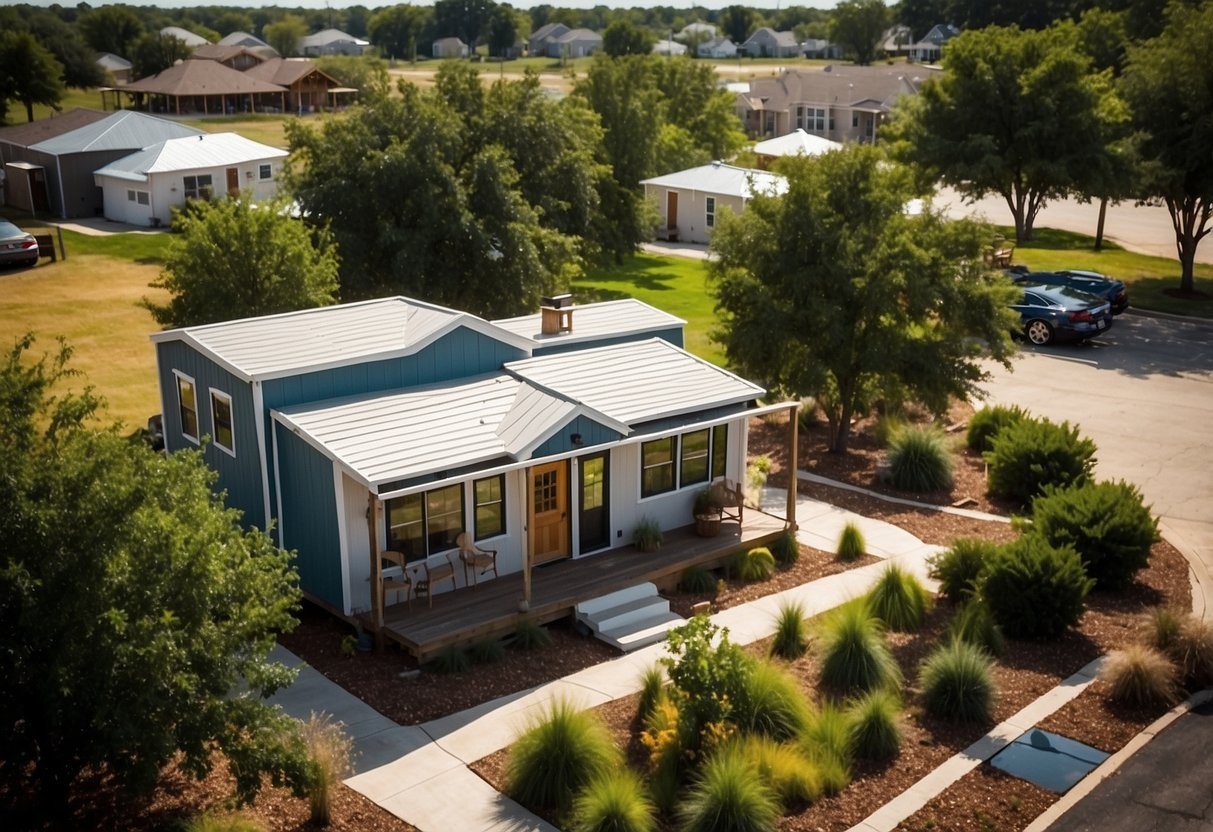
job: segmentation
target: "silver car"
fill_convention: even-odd
[[[33,235],[26,232],[10,222],[0,219],[0,265],[16,264],[26,266],[36,265],[40,255],[39,247]]]

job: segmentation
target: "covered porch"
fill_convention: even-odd
[[[531,570],[530,604],[520,610],[525,591],[523,573],[506,574],[473,586],[434,596],[432,609],[424,598],[385,607],[381,634],[424,662],[450,646],[470,643],[482,638],[507,636],[526,618],[543,624],[570,615],[580,602],[647,581],[664,588],[673,587],[684,570],[692,566],[713,567],[723,564],[735,551],[766,545],[779,538],[788,527],[784,519],[750,508],[744,514],[744,525],[726,521],[719,536],[710,538],[698,537],[692,525],[665,533],[662,546],[655,552],[643,552],[630,545],[574,559],[565,559]],[[363,622],[373,627],[373,615]]]

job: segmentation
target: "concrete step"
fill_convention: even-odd
[[[595,616],[602,611],[625,604],[630,601],[642,598],[652,598],[658,594],[655,584],[646,582],[579,603],[576,607],[577,618],[584,620]]]
[[[586,623],[596,632],[619,629],[638,622],[654,618],[670,611],[669,600],[658,596],[639,598],[605,610],[589,618]]]
[[[667,611],[617,629],[599,632],[597,637],[625,653],[633,651],[665,639],[669,630],[684,623],[684,619],[672,612]]]

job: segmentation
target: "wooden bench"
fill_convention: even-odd
[[[985,254],[985,259],[988,265],[994,268],[1006,268],[1010,266],[1013,258],[1014,246],[998,248],[990,248]]]

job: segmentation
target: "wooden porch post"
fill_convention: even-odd
[[[383,594],[381,590],[382,576],[382,567],[379,551],[377,531],[378,525],[378,508],[379,502],[375,494],[368,491],[368,508],[367,513],[371,563],[371,593],[373,628],[375,634],[376,648],[381,649],[383,645],[382,627],[383,623]]]
[[[797,528],[796,511],[796,505],[798,489],[798,419],[799,402],[789,407],[789,436],[788,477],[786,519],[789,529],[794,532]]]
[[[531,561],[530,548],[532,528],[534,520],[531,489],[531,468],[523,468],[524,474],[524,482],[523,486],[525,496],[526,524],[522,552],[524,597],[523,602],[527,611],[530,607],[531,595]]]

